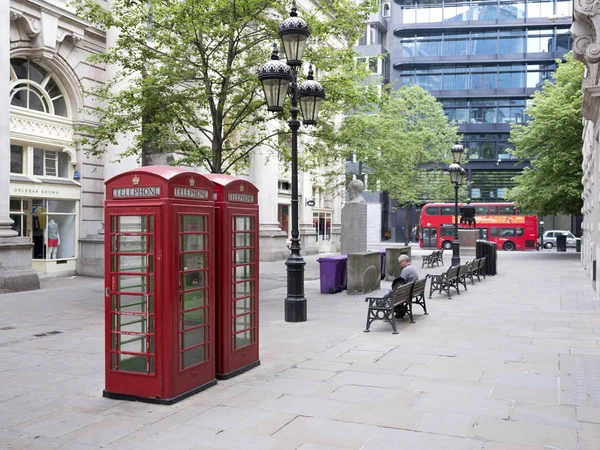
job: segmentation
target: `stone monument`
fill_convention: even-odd
[[[364,189],[364,185],[362,181],[355,179],[349,183],[348,188],[350,199],[342,209],[341,218],[341,249],[340,253],[347,255],[358,252],[363,252],[367,250],[367,204],[362,195]]]

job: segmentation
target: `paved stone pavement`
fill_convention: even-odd
[[[579,253],[533,252],[499,253],[498,275],[469,286],[469,291],[451,299],[435,294],[428,302],[429,316],[417,310],[414,324],[398,319],[399,335],[392,335],[389,323],[374,322],[371,333],[363,333],[367,309],[363,296],[319,294],[318,265],[315,256],[307,257],[306,288],[309,321],[291,325],[283,320],[286,275],[284,263],[264,263],[261,268],[261,366],[169,407],[101,398],[104,378],[102,280],[86,278],[44,280],[41,292],[0,295],[0,449],[230,449],[397,449],[401,448],[467,450],[600,449],[600,303],[580,267]],[[414,262],[419,268],[423,251],[414,248]],[[442,273],[442,267],[419,272]],[[383,283],[381,293],[386,292],[390,283]]]

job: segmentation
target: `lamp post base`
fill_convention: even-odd
[[[304,295],[304,269],[305,263],[301,255],[291,254],[286,262],[287,270],[287,294],[284,305],[286,322],[303,322],[307,321],[307,301]]]
[[[451,261],[452,266],[460,266],[460,244],[458,240],[455,240],[452,244],[452,263]]]

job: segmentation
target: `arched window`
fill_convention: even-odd
[[[67,103],[64,94],[53,76],[45,69],[39,65],[27,59],[17,58],[11,60],[10,80],[11,82],[10,105],[30,109],[53,115],[68,117]]]

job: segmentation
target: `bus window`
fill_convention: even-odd
[[[477,206],[475,207],[476,215],[488,215],[488,206]]]
[[[453,206],[445,206],[441,207],[441,215],[444,216],[450,216],[455,215],[455,207]]]
[[[443,237],[451,237],[453,236],[454,228],[452,227],[446,227],[442,226],[440,230],[440,235]]]
[[[515,235],[515,228],[500,228],[500,236],[503,237],[514,237]]]
[[[488,236],[488,229],[486,228],[480,228],[478,229],[479,235],[478,239],[480,239],[487,240]]]
[[[491,237],[497,237],[498,235],[498,229],[496,228],[490,228],[489,233]]]
[[[516,236],[523,236],[524,232],[524,228],[517,228],[516,231]]]
[[[490,206],[489,209],[489,214],[492,215],[498,215],[498,206]]]
[[[500,206],[499,209],[499,214],[502,215],[515,215],[515,208],[512,206]]]
[[[438,216],[439,214],[439,207],[435,206],[429,206],[425,208],[425,215],[432,216]]]

